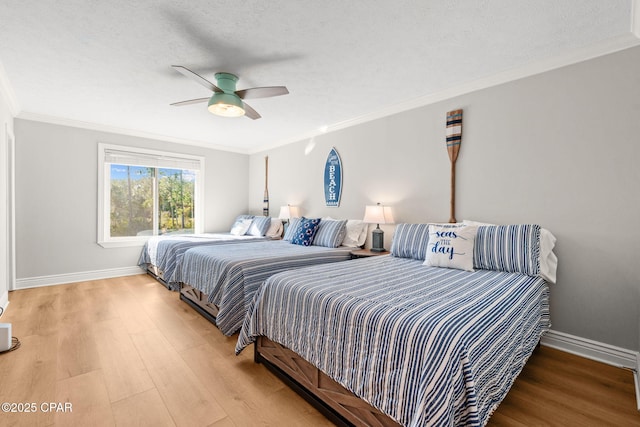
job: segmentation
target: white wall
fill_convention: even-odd
[[[13,135],[13,116],[10,110],[8,98],[0,86],[0,308],[4,309],[8,302],[8,290],[12,276],[12,268],[9,245],[10,239],[10,230],[8,222],[10,218],[10,201],[8,200],[10,193],[8,186],[10,181],[9,172],[10,174],[11,151],[8,145],[8,134]]]
[[[635,48],[584,62],[348,128],[250,156],[249,209],[259,210],[264,183],[264,155],[269,155],[271,205],[300,204],[304,215],[362,219],[365,204],[380,202],[393,206],[396,222],[448,221],[450,165],[444,142],[446,111],[464,108],[463,141],[457,165],[457,220],[468,219],[499,223],[538,223],[557,235],[558,282],[551,286],[551,313],[554,330],[635,351],[639,349],[639,332],[640,228],[635,224],[640,215],[640,48]],[[322,172],[331,146],[341,154],[344,171],[342,200],[340,208],[324,208]],[[392,231],[385,232],[387,249]],[[308,155],[304,151],[316,144]]]
[[[135,267],[141,247],[103,248],[97,244],[97,147],[99,142],[205,156],[205,231],[229,230],[235,215],[247,212],[248,155],[227,152],[71,127],[19,119],[15,119],[16,157],[16,215],[17,275],[19,283],[45,276],[38,284],[47,284],[46,277]]]

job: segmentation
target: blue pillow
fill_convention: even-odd
[[[299,224],[302,219],[303,218],[292,218],[289,222],[287,228],[283,237],[283,240],[287,241],[291,241],[295,235],[295,233]]]
[[[309,246],[312,244],[314,237],[316,233],[321,220],[319,218],[311,219],[302,217],[297,228],[296,228],[294,236],[291,240],[291,243],[304,246]]]
[[[347,220],[331,220],[323,219],[320,224],[317,231],[312,244],[316,246],[323,246],[331,248],[335,248],[341,245],[346,233],[346,226]]]
[[[537,277],[540,273],[540,235],[541,229],[539,225],[529,224],[520,224],[518,225],[490,226],[480,226],[476,236],[474,252],[474,268],[520,273]]]
[[[397,257],[414,259],[424,261],[426,253],[429,238],[428,229],[428,224],[397,224],[393,238],[391,248],[391,255]]]
[[[253,221],[249,229],[245,234],[253,236],[264,236],[270,226],[271,222],[271,217],[257,216],[253,218]]]

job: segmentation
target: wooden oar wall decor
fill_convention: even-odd
[[[265,185],[263,199],[263,216],[269,216],[269,203],[268,182],[268,156],[265,156]]]
[[[462,133],[462,109],[447,112],[446,121],[446,145],[451,164],[451,189],[450,212],[450,216],[449,223],[456,223],[455,212],[455,165],[461,145]]]

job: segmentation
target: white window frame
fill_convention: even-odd
[[[97,243],[104,248],[142,246],[151,236],[110,237],[110,178],[110,162],[105,161],[107,151],[116,151],[149,157],[155,157],[160,163],[172,160],[196,161],[200,165],[196,173],[194,196],[195,209],[194,214],[194,233],[202,233],[204,220],[204,193],[205,157],[176,153],[103,143],[98,143],[98,220]],[[156,219],[154,214],[154,235],[157,231]],[[168,163],[157,167],[172,167]],[[154,206],[154,213],[158,207]],[[158,201],[154,200],[156,206]]]

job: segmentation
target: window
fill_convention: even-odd
[[[200,157],[161,152],[103,144],[99,144],[99,218],[98,243],[104,247],[137,245],[143,243],[149,236],[174,233],[188,233],[201,232],[202,190],[201,176],[203,176],[204,159]]]

